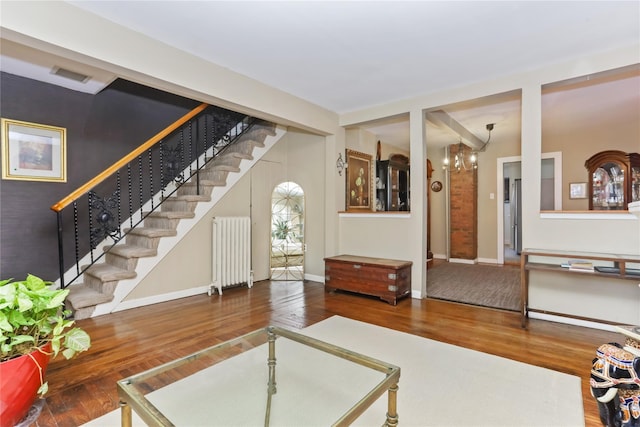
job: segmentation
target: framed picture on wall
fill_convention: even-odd
[[[2,179],[56,182],[66,182],[66,128],[1,118],[1,125]]]
[[[347,210],[372,210],[372,156],[348,149],[346,151],[347,162],[346,187],[346,206]]]
[[[587,197],[587,183],[585,182],[583,183],[570,183],[569,186],[570,186],[569,197],[571,199],[586,199]]]

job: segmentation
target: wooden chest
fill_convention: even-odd
[[[379,258],[345,255],[325,258],[325,289],[329,292],[337,289],[375,296],[391,304],[396,305],[397,300],[410,294],[411,290],[411,270],[412,262]]]

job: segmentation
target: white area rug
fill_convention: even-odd
[[[304,334],[401,367],[398,397],[399,425],[404,426],[503,426],[562,427],[585,426],[580,381],[577,377],[341,317],[335,316],[301,330]],[[333,422],[382,378],[379,374],[280,338],[276,345],[278,393],[273,396],[271,426],[326,426]],[[163,410],[178,426],[191,427],[201,426],[262,425],[264,420],[267,373],[266,362],[266,347],[262,346],[152,393],[148,398]],[[386,393],[353,424],[361,426],[378,426],[384,423],[387,406]],[[120,411],[116,410],[85,425],[93,427],[115,427],[120,425]],[[134,425],[145,425],[134,415]]]

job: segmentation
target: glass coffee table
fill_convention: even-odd
[[[388,426],[398,425],[397,396],[400,368],[364,355],[313,338],[284,328],[269,326],[119,381],[117,385],[121,404],[122,427],[131,427],[133,418],[132,410],[149,426],[263,425],[267,426],[350,425],[365,413]],[[386,392],[388,396],[385,408],[373,404]]]

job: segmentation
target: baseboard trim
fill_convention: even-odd
[[[570,317],[560,316],[542,313],[534,312],[529,311],[528,316],[529,318],[534,319],[549,321],[577,326],[586,327],[594,329],[597,329],[614,332],[617,332],[615,325],[601,323],[593,321],[578,319]]]
[[[305,280],[307,280],[315,282],[324,283],[325,281],[325,277],[323,276],[313,275],[309,274],[305,274],[304,277]]]
[[[114,308],[112,312],[122,311],[126,310],[174,300],[187,297],[204,294],[207,294],[210,288],[210,284],[205,286],[197,287],[173,292],[162,294],[136,299],[123,301]]]
[[[472,260],[468,259],[462,259],[454,258],[450,258],[449,261],[451,263],[471,264],[477,264],[477,259]]]
[[[498,260],[496,259],[482,258],[478,258],[478,263],[489,264],[498,264]]]

